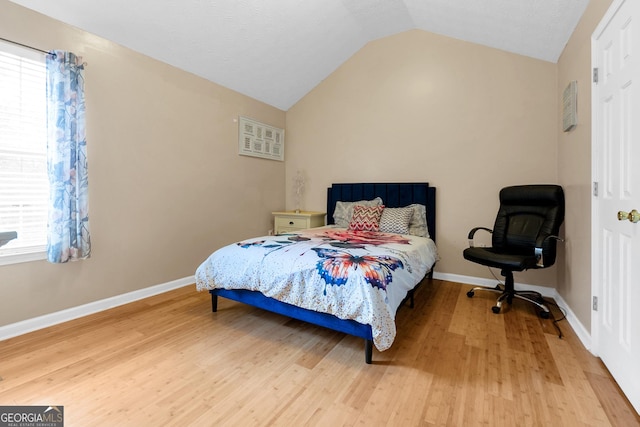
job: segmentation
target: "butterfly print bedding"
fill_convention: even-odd
[[[258,237],[226,246],[215,252],[199,266],[196,272],[196,285],[199,290],[220,288],[258,291],[269,297],[310,310],[328,313],[342,319],[351,319],[363,324],[371,325],[374,345],[380,352],[390,347],[396,335],[395,313],[408,291],[421,281],[437,260],[436,245],[430,238],[368,231],[353,231],[332,227],[321,227],[291,234]]]

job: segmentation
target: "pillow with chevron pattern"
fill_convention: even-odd
[[[350,222],[353,215],[353,211],[354,207],[358,205],[367,206],[378,206],[383,204],[383,200],[379,196],[374,199],[370,200],[362,200],[353,202],[349,202],[337,201],[333,216],[334,220],[336,226],[343,228],[348,228]]]
[[[414,208],[410,207],[404,207],[402,208],[386,208],[384,209],[380,220],[379,231],[387,233],[409,234],[409,228],[414,212]]]
[[[354,231],[379,231],[379,225],[381,216],[384,209],[384,205],[376,206],[369,206],[355,205],[353,213],[348,229]]]

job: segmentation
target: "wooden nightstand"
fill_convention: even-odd
[[[279,211],[271,213],[274,215],[274,228],[275,234],[294,232],[309,228],[324,226],[325,224],[325,212],[306,211],[302,211],[298,213],[294,211]]]

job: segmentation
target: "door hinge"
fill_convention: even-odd
[[[597,296],[593,296],[593,301],[592,305],[593,311],[598,311],[598,298]]]
[[[598,182],[593,182],[593,195],[594,197],[598,197]]]
[[[598,68],[596,67],[597,68],[593,68],[593,82],[597,84],[598,82]]]

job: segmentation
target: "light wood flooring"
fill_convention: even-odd
[[[416,293],[416,308],[402,307],[397,314],[398,335],[392,348],[381,353],[374,350],[372,366],[364,363],[363,341],[220,298],[218,313],[211,313],[209,293],[199,293],[191,286],[15,338],[0,342],[0,405],[64,405],[66,426],[306,426],[478,426],[580,426],[640,426],[640,420],[599,360],[586,351],[566,321],[559,324],[566,337],[559,339],[551,321],[538,318],[532,307],[519,300],[498,316],[491,312],[495,294],[480,291],[472,300],[465,295],[470,286],[434,280],[426,281]]]

